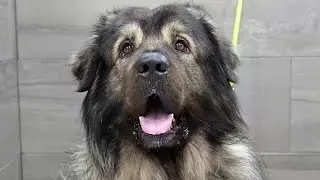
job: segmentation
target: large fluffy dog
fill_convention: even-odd
[[[258,180],[262,179],[262,170],[260,161],[253,153],[247,133],[245,124],[239,112],[235,94],[228,82],[237,80],[234,71],[238,63],[238,59],[227,42],[217,34],[210,17],[202,8],[192,5],[175,5],[171,4],[152,9],[135,7],[116,10],[101,16],[94,28],[91,42],[74,56],[72,63],[72,71],[79,83],[79,92],[88,92],[83,102],[83,122],[86,135],[85,142],[73,151],[62,173],[63,179],[74,180]]]

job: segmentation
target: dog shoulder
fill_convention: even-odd
[[[239,139],[235,138],[232,140],[227,140],[222,146],[222,151],[220,155],[221,157],[222,166],[220,167],[221,175],[231,180],[235,179],[240,180],[261,180],[265,179],[265,174],[263,170],[263,163],[261,160],[253,150],[250,142],[246,139]]]

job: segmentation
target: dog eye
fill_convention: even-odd
[[[187,41],[183,39],[177,39],[175,43],[175,49],[182,52],[189,52],[189,45]]]
[[[128,55],[132,52],[133,52],[134,47],[131,41],[127,40],[123,42],[120,46],[120,57],[124,57]]]

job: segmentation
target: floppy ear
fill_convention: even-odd
[[[184,5],[187,7],[188,11],[192,14],[203,24],[204,28],[208,31],[210,38],[210,39],[215,46],[217,46],[217,49],[221,58],[219,60],[227,80],[233,83],[237,83],[237,79],[238,79],[236,74],[235,71],[239,63],[240,62],[238,57],[235,53],[231,44],[224,36],[219,34],[220,33],[216,30],[214,26],[213,19],[202,7],[195,5],[189,4]]]
[[[222,66],[224,66],[226,71],[225,73],[227,77],[228,80],[234,83],[236,83],[238,82],[238,78],[235,72],[240,62],[239,58],[238,57],[234,51],[233,48],[228,41],[224,37],[215,35],[217,36],[215,37],[218,39],[219,49],[221,55],[223,59],[223,62],[221,62]]]
[[[83,49],[72,55],[70,62],[71,67],[71,71],[74,76],[78,81],[78,86],[77,91],[79,92],[83,92],[89,90],[92,84],[96,77],[96,73],[99,63],[97,52],[97,48],[95,46],[94,48],[92,44],[87,47]]]
[[[115,10],[100,16],[97,23],[93,27],[91,38],[89,42],[86,47],[73,54],[69,64],[71,68],[72,73],[78,81],[78,86],[77,91],[80,92],[88,91],[92,85],[97,76],[97,72],[100,65],[103,61],[102,57],[99,54],[99,45],[100,47],[102,37],[107,28],[110,21],[114,19],[120,12],[119,10]]]

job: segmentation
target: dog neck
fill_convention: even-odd
[[[200,136],[194,136],[191,140],[182,150],[180,156],[183,156],[177,160],[171,158],[171,163],[170,161],[162,160],[155,156],[149,156],[134,145],[130,144],[123,144],[122,148],[123,148],[120,154],[119,168],[116,173],[115,180],[126,180],[130,179],[135,180],[166,180],[175,179],[192,180],[196,179],[201,180],[206,180],[208,176],[217,169],[217,160],[212,160],[212,151],[204,139]]]
[[[117,163],[114,160],[116,159],[115,154],[109,154],[109,157],[97,158],[100,155],[90,153],[85,142],[79,149],[70,156],[71,158],[63,169],[62,176],[65,180],[196,180],[222,180],[226,179],[249,180],[261,180],[260,169],[260,164],[254,156],[248,145],[245,141],[240,140],[236,142],[228,142],[222,146],[212,147],[204,137],[200,135],[194,135],[174,160],[170,161],[163,160],[156,156],[150,155],[139,149],[136,145],[129,142],[122,142]]]

